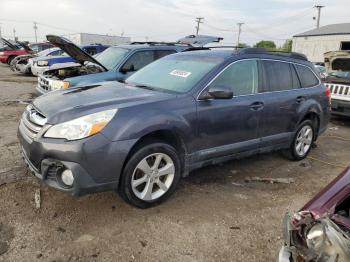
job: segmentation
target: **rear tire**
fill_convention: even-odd
[[[305,159],[309,153],[312,147],[315,137],[315,129],[313,123],[309,120],[305,120],[300,124],[294,137],[291,145],[289,149],[282,151],[284,155],[285,156],[289,159],[295,161],[299,161]]]
[[[14,56],[10,56],[7,60],[7,64],[10,65],[12,60],[16,57]]]
[[[134,206],[141,208],[147,208],[158,205],[170,197],[175,190],[181,176],[181,163],[176,149],[170,145],[162,142],[153,142],[144,145],[135,151],[127,163],[124,169],[119,187],[119,193],[124,200]]]

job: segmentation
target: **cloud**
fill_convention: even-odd
[[[62,0],[58,1],[42,0],[0,0],[0,9],[2,14],[0,21],[3,33],[7,37],[13,37],[12,29],[16,27],[16,33],[21,39],[34,40],[33,20],[39,22],[39,35],[42,39],[47,33],[66,34],[74,32],[83,32],[119,35],[123,32],[135,40],[144,40],[146,36],[151,40],[157,40],[174,41],[185,35],[195,33],[195,17],[200,16],[205,17],[204,24],[201,25],[200,33],[223,36],[226,43],[235,43],[237,36],[237,22],[246,22],[243,26],[242,41],[252,44],[259,40],[270,38],[280,43],[285,39],[296,33],[302,32],[314,27],[315,23],[312,18],[316,13],[312,8],[315,3],[315,0],[274,0],[256,1],[248,0],[244,1],[228,0],[130,0],[126,1],[118,0],[111,1],[105,0]],[[322,11],[321,24],[346,22],[348,18],[348,10],[350,5],[348,0],[320,0],[321,4],[326,6]]]

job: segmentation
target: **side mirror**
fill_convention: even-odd
[[[233,92],[228,87],[224,86],[212,86],[214,87],[209,87],[209,89],[206,94],[201,98],[206,99],[212,98],[215,99],[232,99],[233,97]]]
[[[130,65],[124,65],[120,70],[120,72],[126,74],[124,73],[130,72],[134,72],[135,70],[135,68],[133,64],[128,64]]]

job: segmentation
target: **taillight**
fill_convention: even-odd
[[[326,97],[328,97],[329,102],[329,106],[331,106],[331,90],[329,86],[327,84],[326,87],[325,93]]]

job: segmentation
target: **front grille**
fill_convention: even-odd
[[[46,123],[46,119],[44,115],[43,115],[35,109],[34,109],[32,105],[29,105],[24,112],[21,119],[19,127],[20,131],[26,135],[28,137],[32,139],[36,137]]]
[[[38,78],[38,86],[42,89],[48,91],[50,91],[49,81],[44,77],[40,75]]]
[[[341,96],[350,96],[350,86],[346,85],[337,84],[333,84],[325,83],[326,87],[330,88],[332,95]]]

